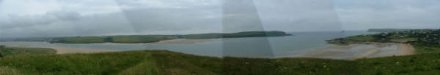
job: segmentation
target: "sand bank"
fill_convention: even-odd
[[[372,44],[359,44],[343,45],[345,46],[339,45],[334,45],[324,48],[312,50],[308,52],[293,56],[295,57],[299,57],[316,58],[335,59],[352,60],[364,58],[372,58],[381,57],[394,56],[398,56],[411,55],[415,53],[415,50],[412,45],[408,44],[390,43],[376,43]]]
[[[158,42],[155,43],[157,44],[189,44],[200,43],[205,42],[210,40],[212,39],[174,39],[170,40],[165,40]]]
[[[415,54],[415,48],[410,44],[400,44],[401,46],[400,45],[400,50],[402,50],[401,53],[401,55],[411,55]]]
[[[55,49],[57,52],[57,54],[66,54],[81,53],[95,53],[110,52],[116,52],[116,50],[110,50],[96,49],[79,48],[52,48]]]

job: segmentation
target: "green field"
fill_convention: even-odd
[[[53,49],[45,48],[28,48],[12,47],[7,47],[0,45],[0,56],[3,57],[10,56],[25,55],[41,55],[54,54],[57,52]]]

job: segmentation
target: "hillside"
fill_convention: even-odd
[[[309,58],[282,58],[274,59],[252,58],[243,58],[227,57],[223,58],[199,56],[185,54],[167,51],[131,51],[127,52],[115,52],[105,53],[83,54],[70,54],[56,55],[51,53],[32,55],[12,55],[0,58],[0,74],[17,75],[82,75],[86,74],[99,75],[324,75],[357,75],[404,74],[414,75],[425,74],[431,75],[440,73],[439,65],[440,61],[435,61],[440,59],[440,53],[431,53],[408,56],[391,57],[355,60],[354,61],[340,60],[317,59]],[[35,53],[33,52],[29,52],[28,54]]]
[[[334,44],[340,44],[345,45],[349,44],[366,43],[408,43],[415,46],[417,53],[427,53],[440,52],[440,51],[436,49],[440,49],[440,30],[407,30],[409,31],[390,32],[374,34],[366,35],[360,35],[334,39],[326,41],[329,43]]]
[[[374,29],[368,29],[368,32],[399,32],[406,31],[419,30],[437,30],[435,29],[399,29],[387,28],[383,28],[381,29],[378,28]]]

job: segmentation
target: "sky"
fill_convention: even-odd
[[[133,35],[156,34],[181,34],[204,33],[233,32],[246,31],[265,30],[269,31],[276,30],[290,32],[327,31],[358,30],[364,30],[372,28],[440,28],[440,0],[0,0],[0,38],[29,37],[45,37],[68,36],[86,36],[109,35]]]

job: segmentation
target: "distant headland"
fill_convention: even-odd
[[[402,29],[388,28],[376,28],[374,29],[368,29],[368,32],[398,32],[405,31],[409,31],[420,30],[418,31],[423,30],[437,30],[435,29]]]
[[[48,41],[51,43],[69,43],[73,44],[78,43],[78,44],[85,43],[152,43],[161,41],[165,40],[180,39],[206,39],[225,38],[235,38],[254,37],[267,37],[284,36],[288,36],[292,35],[285,32],[279,31],[246,31],[246,32],[226,33],[216,33],[196,34],[176,35],[123,35],[103,36],[88,36],[68,37],[63,37],[53,38]]]

